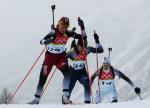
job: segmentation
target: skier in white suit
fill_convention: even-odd
[[[108,101],[114,103],[112,102],[116,102],[118,101],[117,99],[117,95],[114,83],[114,79],[116,75],[120,78],[124,79],[127,82],[134,88],[136,94],[140,94],[141,90],[138,86],[137,88],[132,81],[120,71],[112,66],[111,67],[111,63],[109,59],[110,58],[104,57],[103,66],[94,73],[91,77],[91,81],[93,82],[93,81],[98,75],[100,87],[99,90],[97,90],[95,103],[99,103],[102,102],[103,99],[106,99]]]

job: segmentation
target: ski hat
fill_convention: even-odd
[[[70,21],[69,23],[69,18],[67,17],[61,17],[58,23],[60,23],[60,22],[65,25],[68,25],[69,27]]]
[[[111,63],[108,57],[105,56],[104,59],[103,64],[106,64],[111,65]]]

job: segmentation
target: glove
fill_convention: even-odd
[[[81,28],[81,30],[85,30],[83,19],[82,21],[79,16],[78,20],[78,24]]]
[[[53,41],[50,39],[48,39],[44,41],[44,44],[47,45]]]
[[[94,38],[96,43],[99,43],[99,37],[95,31],[94,33]]]
[[[141,93],[141,89],[138,87],[135,88],[135,93],[138,94],[140,94]]]

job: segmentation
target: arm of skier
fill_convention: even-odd
[[[141,93],[141,89],[140,88],[135,86],[133,82],[124,74],[120,71],[114,68],[114,72],[116,76],[117,75],[121,78],[123,79],[131,85],[134,89],[136,94],[140,94]]]
[[[94,33],[94,37],[96,45],[96,48],[95,48],[88,46],[87,49],[87,53],[103,53],[104,51],[104,50],[101,44],[100,45],[99,37],[95,31]]]
[[[71,37],[77,39],[82,39],[82,35],[77,33],[72,30],[67,30],[66,33],[68,37]],[[87,38],[83,36],[83,39],[85,39]]]
[[[46,45],[52,42],[55,38],[56,34],[55,30],[51,30],[50,33],[47,34],[40,42],[40,44],[45,45]]]
[[[91,84],[92,84],[95,78],[99,75],[100,69],[98,69],[91,77]]]
[[[81,34],[76,33],[75,30],[67,30],[66,35],[67,33],[68,37],[72,37],[76,39],[81,39],[86,40],[87,38],[86,34],[83,20],[82,21],[79,17],[78,19],[78,25],[80,26],[81,30]]]
[[[67,52],[66,57],[72,59],[73,61],[73,57],[75,54],[74,50],[71,50]]]
[[[118,76],[120,77],[118,78],[121,78],[127,82],[133,87],[135,87],[134,83],[124,74],[120,71],[118,69],[114,68],[114,74]]]
[[[74,30],[67,30],[66,35],[67,33],[68,37],[72,37],[76,39],[81,39],[86,40],[87,38],[87,37],[85,29],[83,19],[82,21],[79,17],[78,20],[78,25],[80,26],[81,30],[81,34],[76,33]]]

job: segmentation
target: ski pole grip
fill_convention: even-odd
[[[55,9],[55,5],[52,5],[51,8],[53,12]]]
[[[54,29],[55,28],[54,23],[54,15],[55,5],[52,5],[51,7],[52,11],[52,15],[53,23],[51,27],[51,29]]]
[[[112,48],[109,47],[108,50],[111,51],[112,51]]]
[[[112,48],[110,46],[108,49],[109,53],[108,54],[108,58],[110,58],[110,53],[112,50]]]

